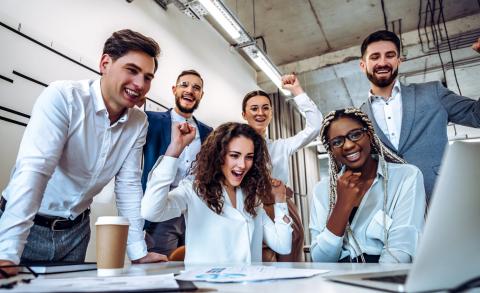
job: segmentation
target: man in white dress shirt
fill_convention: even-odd
[[[158,64],[156,59],[160,51],[158,44],[152,39],[130,30],[122,30],[112,34],[105,44],[99,66],[102,77],[96,80],[66,81],[54,82],[44,90],[35,103],[30,120],[23,137],[16,162],[8,185],[2,193],[0,205],[0,265],[17,264],[21,262],[43,261],[60,262],[83,262],[90,236],[89,207],[94,196],[114,177],[116,199],[119,215],[128,218],[130,223],[127,247],[128,256],[135,263],[155,262],[165,260],[166,256],[155,253],[148,253],[142,229],[144,221],[140,215],[140,205],[142,194],[140,178],[141,172],[141,154],[147,131],[147,120],[145,114],[133,106],[143,104]],[[15,274],[17,269],[9,269],[8,274]]]

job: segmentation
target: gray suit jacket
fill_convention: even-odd
[[[410,163],[417,166],[423,173],[427,198],[429,201],[439,169],[444,151],[448,141],[447,134],[447,126],[449,122],[472,127],[480,127],[480,100],[476,101],[456,94],[446,88],[439,82],[430,82],[421,84],[401,85],[402,107],[402,123],[398,150],[393,147],[389,140],[378,126],[374,118],[370,99],[360,107],[370,118],[373,122],[376,133],[384,144]]]

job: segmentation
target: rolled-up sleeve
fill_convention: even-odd
[[[285,140],[288,147],[287,154],[290,156],[298,150],[302,148],[312,141],[319,135],[321,127],[323,116],[314,102],[304,93],[295,97],[294,100],[300,112],[305,118],[305,128],[299,132],[295,135],[286,139]]]
[[[263,209],[259,209],[262,217],[264,238],[266,245],[276,252],[280,254],[288,254],[291,252],[292,240],[292,236],[293,230],[291,226],[292,224],[292,220],[289,215],[288,211],[288,207],[287,203],[274,203],[274,209],[275,217],[273,222],[271,220]],[[288,220],[288,224],[285,220],[286,216]]]
[[[403,263],[410,263],[415,255],[420,236],[424,225],[425,219],[426,199],[422,173],[417,167],[410,165],[412,170],[411,175],[402,182],[402,189],[398,191],[400,195],[394,208],[392,215],[392,224],[388,230],[388,245],[390,253],[383,248],[379,262],[384,263],[395,263],[399,261]]]
[[[142,215],[146,220],[154,222],[159,222],[168,220],[172,218],[178,217],[187,210],[188,194],[188,185],[191,181],[185,179],[180,182],[178,187],[170,191],[170,186],[173,182],[178,168],[178,160],[179,159],[167,156],[160,156],[150,173],[142,203],[141,211]]]
[[[33,218],[38,211],[48,182],[55,169],[62,154],[62,150],[68,135],[69,119],[71,108],[69,102],[56,87],[51,85],[44,90],[35,103],[30,120],[25,130],[20,146],[15,166],[9,184],[2,194],[7,200],[7,205],[5,211],[0,219],[0,258],[18,263],[24,248],[29,231],[33,223]]]
[[[117,208],[120,216],[128,217],[130,224],[127,245],[127,254],[132,261],[144,257],[147,253],[147,249],[145,241],[143,229],[144,221],[140,214],[140,205],[142,197],[141,178],[141,168],[142,148],[145,143],[148,124],[145,118],[142,129],[115,178],[115,191]]]

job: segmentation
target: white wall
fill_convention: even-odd
[[[152,0],[138,0],[128,3],[124,0],[41,0],[37,1],[17,0],[2,0],[0,8],[0,21],[16,29],[20,28],[21,32],[84,64],[97,70],[104,42],[113,31],[125,28],[133,29],[153,38],[159,43],[162,50],[157,73],[148,96],[170,108],[175,103],[170,90],[180,72],[185,69],[194,69],[200,72],[205,82],[205,95],[195,116],[213,127],[227,121],[241,121],[241,101],[244,93],[257,88],[255,72],[206,21],[191,20],[171,4],[166,12]],[[12,74],[13,69],[47,84],[58,79],[76,79],[95,78],[97,75],[72,63],[0,26],[0,74],[14,80],[12,84],[0,79],[0,105],[30,114],[33,103],[43,87],[20,78]],[[0,191],[8,184],[9,171],[14,164],[24,127],[0,120],[0,133],[2,142],[0,146]],[[99,214],[105,215],[116,213],[112,205],[113,197],[113,190],[110,184],[95,201],[92,220]],[[0,110],[0,115],[26,122],[27,120]],[[88,259],[94,259],[94,252],[89,248]],[[95,238],[92,234],[92,245]]]
[[[154,38],[160,44],[162,51],[158,70],[150,92],[149,97],[169,106],[173,105],[171,86],[182,69],[194,68],[201,73],[205,82],[205,96],[195,116],[211,125],[217,126],[222,122],[234,120],[241,121],[241,99],[245,93],[257,87],[255,72],[241,57],[236,51],[230,49],[228,44],[207,22],[189,19],[171,4],[166,12],[152,0],[136,0],[131,3],[121,0],[81,0],[44,0],[38,1],[16,0],[2,0],[0,11],[0,21],[16,28],[21,22],[21,31],[47,44],[52,44],[52,48],[60,51],[96,69],[104,42],[113,31],[125,28],[136,30]],[[69,76],[55,76],[56,68],[41,68],[45,83]],[[21,60],[23,56],[15,56],[17,60]],[[6,73],[4,67],[0,72]]]

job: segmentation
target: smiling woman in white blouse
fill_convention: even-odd
[[[423,227],[426,202],[422,174],[418,168],[405,162],[382,144],[374,132],[373,125],[366,114],[354,108],[330,112],[324,119],[320,136],[330,158],[329,177],[324,179],[315,187],[310,212],[311,254],[313,261],[326,262],[411,262],[415,254],[419,236]]]
[[[267,129],[273,117],[273,110],[271,98],[266,92],[259,90],[251,91],[244,96],[242,104],[242,115],[249,125],[259,134],[265,139],[270,157],[272,162],[271,168],[272,178],[279,180],[288,186],[291,186],[289,180],[289,164],[290,156],[305,146],[316,138],[319,134],[322,119],[322,115],[316,106],[303,90],[297,78],[294,74],[282,76],[282,87],[291,92],[298,109],[306,119],[305,128],[301,131],[293,136],[287,138],[272,140],[267,137]],[[265,247],[263,261],[303,261],[304,231],[300,216],[293,200],[289,199],[288,202],[290,214],[293,220],[293,235],[292,252],[287,255],[274,254]],[[264,202],[267,213],[271,215],[271,199]],[[293,196],[293,191],[288,193]]]
[[[273,111],[271,99],[266,92],[259,90],[252,91],[246,94],[242,103],[242,115],[249,125],[255,129],[260,135],[266,139],[267,146],[272,162],[272,177],[281,181],[289,185],[289,157],[312,141],[319,135],[322,119],[322,115],[315,104],[307,95],[302,88],[296,75],[290,74],[282,77],[282,87],[291,92],[298,109],[305,116],[305,128],[301,131],[293,136],[284,139],[272,140],[266,137],[267,129],[273,117]]]
[[[285,186],[276,181],[270,182],[269,158],[264,139],[248,125],[236,123],[227,123],[220,126],[206,139],[192,166],[193,179],[183,179],[178,187],[169,192],[169,186],[173,182],[177,169],[177,159],[183,150],[195,137],[195,128],[188,124],[172,124],[172,140],[164,156],[160,157],[150,174],[141,208],[142,216],[149,221],[160,222],[185,214],[186,223],[186,244],[185,263],[248,263],[262,260],[262,240],[278,253],[288,254],[291,248],[292,230],[286,202]],[[261,205],[263,198],[273,193],[275,198],[275,220],[273,221],[267,216]]]

